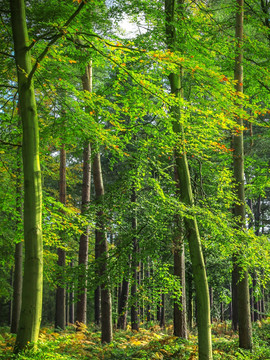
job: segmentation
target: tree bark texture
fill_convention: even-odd
[[[22,147],[23,161],[24,185],[24,232],[25,254],[24,273],[22,295],[22,304],[19,325],[15,347],[15,352],[21,350],[29,343],[35,343],[38,338],[41,318],[42,306],[43,270],[42,227],[42,200],[41,177],[39,155],[39,134],[36,104],[33,80],[28,78],[32,68],[28,34],[25,11],[25,4],[23,0],[10,0],[12,30],[17,71],[20,109],[23,131],[23,143]]]
[[[20,314],[21,310],[22,292],[23,270],[23,242],[21,241],[15,245],[15,266],[13,280],[13,296],[11,316],[11,332],[16,334],[18,330]],[[16,181],[16,212],[18,217],[22,218],[22,170],[21,151],[18,147],[17,152],[17,158]],[[19,225],[20,221],[18,218],[17,225]]]
[[[239,332],[239,345],[241,348],[250,349],[252,348],[252,332],[250,310],[248,274],[246,270],[244,271],[238,263],[235,263],[234,266],[238,274],[237,293],[238,312]],[[239,229],[244,229],[246,225],[244,181],[244,154],[243,133],[242,130],[238,133],[233,135],[233,163],[235,187],[236,196],[238,201],[234,206],[234,214],[237,219],[237,225]],[[234,79],[236,82],[235,88],[237,93],[243,93],[243,38],[244,0],[236,0],[237,4],[236,15],[236,26],[235,30],[236,46],[236,52],[234,74]],[[239,125],[243,127],[243,120],[241,118],[235,118]],[[240,103],[239,107],[241,110],[242,106]]]
[[[212,360],[212,346],[211,333],[210,306],[208,285],[200,237],[197,222],[195,217],[191,218],[184,217],[184,222],[188,240],[197,300],[198,320],[198,332],[199,360]],[[180,188],[180,193],[179,197],[181,202],[188,206],[193,207],[194,203],[188,164],[185,147],[184,149],[185,139],[184,126],[181,120],[180,106],[172,106],[171,112],[174,119],[173,128],[175,134],[179,137],[179,141],[182,145],[182,149],[175,149],[175,161]],[[175,27],[176,17],[176,4],[179,17],[181,18],[181,12],[184,4],[184,0],[179,0],[177,3],[172,0],[165,0],[166,24],[167,47],[173,52],[179,45],[176,40],[176,31]],[[181,80],[182,72],[179,68],[179,74],[171,73],[169,76],[171,91],[177,98],[183,97]]]
[[[79,277],[79,294],[78,296],[79,300],[77,304],[77,321],[87,324],[87,279],[86,274],[88,262],[88,247],[89,227],[87,226],[84,232],[80,237],[79,254],[79,265],[81,268],[82,273]],[[84,214],[90,201],[91,177],[91,146],[89,142],[86,142],[84,149],[83,156],[83,173],[82,196],[82,204],[81,213]],[[85,73],[82,79],[83,87],[84,91],[92,92],[92,64],[90,63],[86,68]]]
[[[104,213],[102,209],[102,205],[104,194],[104,188],[102,174],[101,162],[99,153],[97,153],[94,158],[93,165],[93,172],[94,182],[96,197],[97,202],[100,207],[97,213],[97,219],[96,224],[97,228],[96,233],[96,238],[97,244],[99,251],[99,273],[101,281],[101,341],[108,343],[112,341],[113,334],[112,333],[112,308],[111,293],[109,287],[109,280],[107,268],[108,250],[108,246],[104,222]]]

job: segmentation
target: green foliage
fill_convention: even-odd
[[[69,327],[66,331],[61,333],[49,328],[43,328],[40,333],[38,350],[26,350],[15,357],[12,353],[12,348],[15,340],[14,336],[7,333],[2,329],[0,337],[0,359],[5,360],[17,359],[22,360],[30,359],[35,360],[55,359],[72,360],[77,358],[98,360],[99,359],[122,359],[126,360],[131,359],[159,359],[166,360],[175,359],[189,360],[197,358],[197,336],[190,334],[189,339],[185,340],[175,337],[170,334],[172,327],[170,326],[162,333],[157,325],[153,325],[151,329],[143,329],[138,333],[129,331],[116,331],[114,341],[110,344],[104,345],[100,345],[99,341],[100,333],[94,331],[94,328],[87,328],[83,325],[77,333],[73,327]],[[265,360],[269,359],[269,319],[254,324],[254,344],[252,353],[238,348],[237,345],[237,337],[230,329],[230,324],[222,323],[215,323],[213,326],[213,359],[244,360]]]

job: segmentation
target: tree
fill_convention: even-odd
[[[24,185],[24,231],[25,257],[21,313],[18,332],[15,347],[15,351],[19,351],[29,343],[35,343],[38,337],[41,318],[42,304],[43,259],[42,256],[42,200],[41,177],[39,157],[39,137],[37,113],[33,79],[31,75],[32,70],[31,57],[25,11],[25,4],[23,0],[10,1],[12,30],[18,81],[20,110],[23,129],[23,143],[22,147],[23,161]]]
[[[187,233],[195,286],[197,298],[198,324],[199,359],[212,360],[211,326],[210,315],[210,306],[208,286],[206,273],[200,238],[197,222],[195,216],[191,218],[184,217],[184,221]],[[175,148],[175,159],[177,175],[179,182],[180,201],[187,205],[192,207],[194,204],[189,169],[184,142],[185,134],[183,123],[181,120],[181,113],[180,106],[175,105],[170,109],[173,116],[173,130],[182,145],[182,149]],[[174,24],[176,20],[177,14],[180,18],[183,11],[184,1],[181,0],[176,3],[170,0],[165,0],[167,46],[172,51],[176,51],[179,45],[177,42],[181,40],[176,38],[176,29]],[[170,73],[169,77],[171,92],[180,100],[183,96],[183,86],[181,82],[183,71],[180,66],[178,73]]]
[[[62,246],[57,249],[58,258],[57,265],[59,266],[58,271],[59,271],[57,288],[56,291],[56,297],[55,318],[55,327],[64,330],[66,323],[66,291],[65,287],[64,274],[66,262],[66,251]],[[65,207],[66,203],[66,153],[65,144],[62,144],[60,151],[60,164],[59,179],[60,177],[59,186],[60,193],[59,200]],[[62,240],[64,235],[62,231]]]
[[[85,276],[87,268],[88,262],[88,246],[89,226],[87,226],[84,233],[80,236],[79,257],[79,265],[83,266],[82,271],[84,275],[79,277],[79,286],[81,287],[78,304],[77,305],[77,320],[85,324],[87,323],[87,281]],[[88,140],[86,142],[83,153],[83,173],[82,196],[82,202],[81,213],[84,214],[87,210],[89,203],[90,199],[91,177],[91,146]],[[90,63],[85,69],[85,73],[82,80],[83,82],[83,90],[87,91],[91,93],[92,91],[92,64]]]
[[[93,167],[93,172],[94,182],[97,204],[98,204],[97,219],[96,239],[98,250],[98,259],[99,274],[101,281],[101,341],[108,343],[112,341],[112,307],[111,294],[109,286],[109,281],[107,264],[108,252],[108,246],[104,220],[104,213],[102,208],[102,204],[104,200],[104,188],[100,156],[99,152],[94,156]]]
[[[246,349],[252,349],[252,332],[250,312],[249,285],[248,272],[242,268],[241,263],[234,264],[236,273],[237,285],[237,298],[238,310],[239,332],[239,346]],[[239,229],[244,229],[246,225],[245,205],[244,178],[244,156],[243,133],[241,129],[233,135],[233,147],[234,151],[233,158],[233,163],[235,187],[236,198],[237,200],[234,207],[234,213],[236,220]],[[244,8],[244,0],[237,0],[235,38],[236,36],[236,52],[234,74],[234,78],[236,82],[235,88],[240,97],[243,92],[243,30]],[[242,128],[243,126],[243,119],[238,117],[237,120],[238,125]],[[239,107],[242,107],[240,100]]]

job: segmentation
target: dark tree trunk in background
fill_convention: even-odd
[[[69,299],[69,322],[72,324],[74,324],[75,320],[75,312],[74,295],[74,286],[72,283],[70,287]],[[75,261],[71,260],[70,265],[71,269],[72,268],[74,267],[74,262]]]
[[[60,283],[57,287],[56,294],[56,301],[55,324],[55,328],[65,329],[66,321],[66,292],[64,284],[64,278],[60,272],[65,270],[60,270],[61,267],[65,268],[66,258],[66,253],[64,249],[58,248],[57,252],[58,258],[57,264],[59,267],[59,275],[58,279]],[[60,151],[60,202],[65,205],[66,203],[66,154],[65,145],[63,144]]]
[[[95,324],[99,326],[101,321],[101,288],[99,284],[99,279],[100,269],[99,271],[98,266],[97,264],[96,273],[96,278],[98,285],[95,286],[97,286],[94,293],[94,318]],[[98,260],[100,256],[99,246],[98,242],[99,240],[97,232],[97,230],[95,230],[95,259],[97,262],[98,264]]]
[[[187,339],[187,331],[186,308],[186,291],[185,286],[186,288],[185,279],[185,263],[184,244],[177,238],[175,242],[174,255],[174,275],[178,277],[180,280],[182,291],[181,295],[179,299],[180,305],[176,301],[174,304],[174,335]]]
[[[165,295],[163,292],[161,295],[161,301],[162,307],[161,305],[160,321],[160,326],[161,328],[165,328]]]
[[[127,322],[127,307],[128,303],[129,285],[129,280],[123,278],[121,290],[119,298],[118,309],[118,315],[117,328],[120,329],[126,330]]]
[[[137,292],[138,274],[137,270],[138,264],[138,250],[139,252],[137,234],[136,235],[137,230],[137,226],[136,205],[136,200],[137,202],[135,189],[132,189],[131,201],[133,205],[132,225],[133,235],[133,241],[132,264],[132,270],[133,276],[131,288],[132,305],[131,308],[131,326],[132,330],[140,331],[139,330],[139,322],[138,309]]]
[[[104,187],[103,183],[101,163],[100,159],[100,155],[101,154],[97,153],[94,158],[93,167],[93,172],[94,182],[97,204],[100,207],[97,213],[96,230],[96,241],[98,249],[99,259],[99,273],[101,281],[101,341],[108,343],[112,341],[112,310],[111,293],[109,287],[109,281],[107,268],[108,250],[108,246],[104,222],[104,213],[102,208],[104,193]]]
[[[188,291],[188,295],[187,308],[188,326],[189,330],[192,330],[193,326],[193,291],[192,284],[193,280],[192,279],[192,275],[191,271],[188,271],[187,274],[187,279],[188,287],[187,285]]]
[[[238,295],[237,297],[238,289],[238,285],[237,287],[239,276],[237,270],[236,264],[236,260],[237,259],[233,258],[233,262],[232,279],[232,329],[235,331],[239,330],[238,329]]]
[[[150,322],[151,308],[150,304],[148,301],[146,308],[146,321],[149,322]],[[148,256],[147,261],[147,265],[145,275],[146,279],[148,279],[149,283],[150,275],[150,260]],[[150,298],[150,288],[148,291],[148,298]]]

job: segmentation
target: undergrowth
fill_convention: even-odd
[[[88,359],[99,360],[122,360],[135,359],[148,360],[152,359],[169,360],[194,360],[198,358],[197,336],[192,333],[189,336],[188,340],[183,340],[172,335],[172,327],[169,327],[162,331],[158,326],[153,326],[148,329],[143,328],[138,332],[133,332],[129,329],[126,331],[116,331],[114,335],[114,339],[112,343],[104,345],[100,344],[100,332],[92,327],[81,327],[80,331],[76,331],[75,327],[69,326],[66,331],[61,332],[49,327],[41,329],[37,350],[27,350],[16,356],[12,354],[15,341],[15,336],[7,332],[7,329],[2,328],[0,334],[0,360],[51,360],[72,360],[79,359],[84,360]],[[227,323],[215,323],[212,330],[213,346],[213,359],[232,360],[270,360],[270,317],[268,319],[255,324],[253,330],[253,353],[238,348],[238,339],[236,334],[231,331]]]

